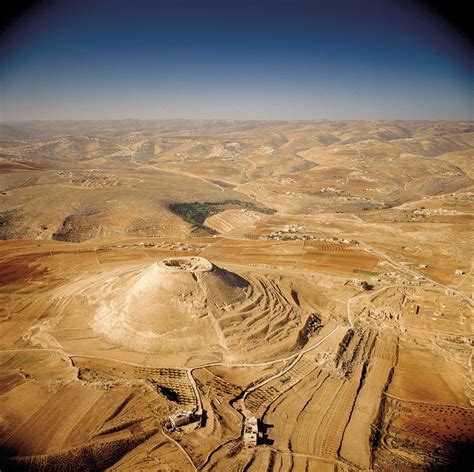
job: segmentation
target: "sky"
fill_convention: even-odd
[[[449,19],[422,3],[406,0],[52,0],[33,3],[15,14],[0,36],[0,120],[109,119],[137,118],[141,119],[366,120],[394,119],[461,120],[474,119],[474,75],[472,42]]]

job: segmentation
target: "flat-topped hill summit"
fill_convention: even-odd
[[[212,271],[214,265],[207,260],[201,257],[195,257],[191,256],[189,257],[179,257],[166,259],[162,261],[157,263],[161,270],[172,272],[207,272]]]

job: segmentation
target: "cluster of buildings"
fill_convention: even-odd
[[[171,431],[188,432],[196,429],[200,427],[202,422],[203,414],[203,410],[181,410],[169,416],[167,429]],[[244,422],[243,437],[243,441],[246,446],[253,447],[257,446],[259,438],[263,436],[259,432],[258,425],[258,421],[256,417],[246,417]]]

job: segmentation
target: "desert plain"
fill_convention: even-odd
[[[222,471],[359,471],[473,470],[474,409],[472,297],[474,134],[473,122],[241,121],[122,121],[3,122],[0,127],[0,459],[1,470]],[[254,419],[258,422],[255,436],[247,430]]]

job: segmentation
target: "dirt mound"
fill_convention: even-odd
[[[247,274],[243,277],[228,270],[217,266],[202,257],[193,256],[168,258],[138,270],[124,272],[107,284],[99,295],[101,300],[99,308],[94,313],[91,324],[94,331],[110,343],[138,352],[154,354],[180,365],[197,358],[215,361],[221,359],[231,360],[246,359],[250,352],[260,352],[268,357],[268,348],[278,352],[282,349],[293,349],[296,332],[300,322],[300,309],[288,301],[288,296],[276,281],[265,276]]]
[[[224,337],[213,315],[216,307],[232,303],[245,299],[248,282],[239,276],[214,265],[204,258],[196,257],[178,257],[164,260],[153,264],[137,274],[123,277],[110,287],[109,293],[104,297],[106,301],[96,313],[93,326],[95,330],[113,342],[138,351],[151,352],[175,351],[181,349],[201,351],[204,347],[214,352],[226,351],[226,345]]]

